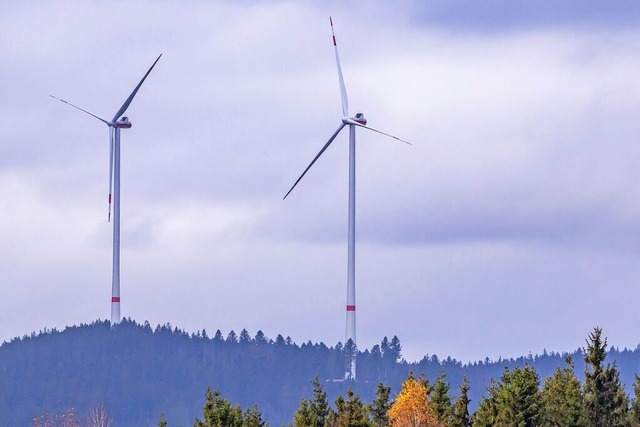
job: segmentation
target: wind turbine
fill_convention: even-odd
[[[362,113],[360,112],[351,117],[348,112],[348,99],[340,63],[333,23],[330,17],[333,44],[334,48],[342,103],[342,115],[341,124],[329,139],[286,194],[283,199],[287,197],[318,159],[335,139],[345,126],[349,126],[349,174],[348,229],[348,257],[346,319],[345,345],[350,340],[355,346],[356,342],[356,315],[355,292],[355,165],[355,133],[356,127],[361,127],[409,144],[410,143],[392,135],[367,126],[367,121]],[[349,364],[345,366],[345,380],[356,380],[356,355],[354,351]]]
[[[111,316],[111,324],[114,325],[121,321],[120,312],[120,129],[130,129],[132,125],[127,116],[123,116],[143,83],[154,67],[162,55],[161,53],[110,121],[96,115],[84,109],[52,95],[51,97],[71,106],[99,120],[107,125],[109,129],[109,143],[110,147],[109,166],[109,192],[108,201],[109,205],[108,220],[109,222],[111,219],[112,188],[113,190],[113,258],[112,281]]]

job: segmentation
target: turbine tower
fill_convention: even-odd
[[[399,138],[367,126],[367,121],[362,113],[360,112],[351,117],[348,112],[348,99],[340,63],[333,23],[330,16],[330,21],[342,104],[342,115],[341,124],[329,139],[286,194],[283,199],[287,197],[313,165],[335,139],[345,126],[349,126],[349,180],[348,203],[348,235],[347,280],[346,321],[345,346],[350,341],[356,346],[356,313],[355,290],[355,191],[356,180],[355,171],[356,140],[355,135],[356,127],[361,127],[409,144],[410,143]],[[351,357],[350,363],[345,363],[345,380],[356,380],[356,354],[355,350]]]
[[[112,279],[111,316],[111,324],[112,326],[120,322],[121,318],[120,311],[120,129],[130,129],[132,125],[127,116],[123,116],[143,83],[154,67],[162,55],[161,53],[123,104],[110,121],[96,115],[86,110],[57,97],[51,95],[51,97],[71,106],[101,121],[107,125],[109,129],[109,144],[110,148],[109,165],[109,190],[108,201],[109,205],[108,222],[111,218],[112,189],[113,191],[113,256]]]

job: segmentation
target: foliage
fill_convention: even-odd
[[[331,409],[329,411],[327,427],[369,427],[371,426],[366,405],[361,401],[359,395],[354,392],[351,387],[348,388],[346,401],[342,396],[338,396],[335,403],[336,408],[335,411]]]
[[[231,404],[227,399],[223,398],[218,390],[213,391],[209,387],[206,392],[206,401],[203,410],[203,420],[196,419],[194,427],[243,427],[243,416],[242,411],[239,405],[234,407]]]
[[[629,417],[631,427],[640,427],[640,377],[634,373],[635,379],[633,386],[634,394],[634,398],[632,401],[630,406]]]
[[[372,425],[376,427],[387,427],[389,422],[388,415],[388,411],[391,406],[390,397],[390,393],[391,389],[383,384],[379,382],[377,389],[375,398],[369,408],[372,419]]]
[[[33,427],[80,427],[80,423],[77,418],[72,408],[61,414],[44,414],[39,417],[32,419]]]
[[[435,413],[428,401],[427,389],[424,383],[414,378],[411,372],[407,379],[403,382],[401,390],[388,412],[391,427],[422,427],[439,426]]]
[[[542,407],[541,394],[539,390],[539,379],[535,369],[527,365],[522,369],[518,367],[512,370],[506,368],[498,388],[497,400],[498,404],[498,413],[496,425],[502,426],[533,427],[539,425],[542,415]]]
[[[473,427],[491,427],[495,425],[498,417],[498,385],[493,379],[488,389],[488,396],[482,398],[479,403],[478,407],[471,418]]]
[[[250,408],[246,409],[243,415],[243,420],[242,427],[264,427],[269,425],[262,419],[262,415],[259,410],[257,405],[254,405]]]
[[[158,425],[158,427],[167,427],[167,422],[163,411],[162,413],[161,411],[159,420]]]
[[[596,427],[609,427],[626,426],[628,422],[627,414],[628,400],[620,380],[616,364],[603,366],[606,355],[607,339],[602,337],[602,330],[596,327],[587,340],[587,346],[584,350],[585,369],[584,398],[588,425]]]
[[[583,397],[580,383],[574,372],[574,364],[571,356],[566,357],[567,366],[563,368],[558,367],[552,376],[547,378],[544,383],[542,394],[542,398],[544,409],[544,420],[543,425],[550,427],[581,427],[586,426],[585,410]]]
[[[442,369],[434,383],[432,391],[430,395],[431,397],[431,406],[433,407],[437,420],[441,423],[445,423],[450,416],[452,408],[451,397],[449,392],[450,388],[449,384],[445,381],[446,377],[446,374]]]
[[[103,402],[118,427],[136,427],[149,424],[149,418],[163,411],[168,426],[193,425],[195,418],[202,413],[203,392],[209,385],[243,408],[258,404],[263,417],[273,425],[285,425],[293,420],[302,395],[314,401],[310,379],[317,375],[326,395],[327,402],[334,402],[339,394],[345,396],[349,386],[373,408],[379,382],[389,387],[391,399],[397,394],[410,371],[428,374],[415,377],[427,384],[433,385],[439,372],[444,371],[450,384],[461,384],[466,376],[471,387],[468,393],[469,401],[479,404],[468,406],[473,418],[481,420],[484,409],[482,398],[492,378],[500,378],[504,367],[534,366],[541,379],[552,376],[559,366],[565,366],[564,354],[550,353],[513,359],[486,360],[462,364],[454,359],[425,355],[420,361],[409,363],[402,359],[399,339],[385,339],[371,348],[357,351],[358,382],[332,381],[344,377],[343,343],[331,347],[319,342],[297,344],[284,334],[271,339],[258,331],[254,337],[213,329],[211,338],[205,330],[188,333],[168,324],[153,327],[147,323],[140,324],[125,318],[120,324],[112,326],[106,320],[59,330],[46,330],[2,343],[0,350],[0,427],[31,425],[42,414],[62,414],[69,408],[75,408],[75,420],[83,427],[90,409]],[[607,360],[619,370],[619,382],[627,384],[631,393],[640,358],[640,346],[634,350],[620,350],[611,347],[606,354]],[[572,352],[577,377],[582,382],[586,364],[582,349]],[[370,408],[367,412],[373,423],[374,414]]]
[[[468,395],[470,388],[468,379],[465,376],[462,383],[460,386],[460,394],[452,406],[451,415],[449,423],[450,427],[470,427],[471,425],[469,409],[470,400]]]
[[[323,389],[319,381],[319,377],[315,376],[312,382],[314,398],[310,401],[303,398],[301,400],[300,406],[294,416],[293,422],[295,427],[324,427],[327,418],[329,413],[329,407],[326,393]]]

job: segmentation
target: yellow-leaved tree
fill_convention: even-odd
[[[428,401],[428,389],[424,382],[414,378],[410,371],[408,378],[403,382],[401,390],[388,412],[390,426],[395,427],[439,427],[440,425],[437,420],[435,413]]]

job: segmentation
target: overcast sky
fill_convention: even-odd
[[[399,336],[408,361],[430,354],[466,361],[577,349],[594,326],[603,327],[611,345],[634,348],[639,344],[640,269],[640,4],[634,1],[518,1],[417,1],[409,2],[302,2],[64,1],[7,3],[0,15],[0,268],[4,298],[0,299],[0,341],[39,330],[110,318],[112,225],[107,222],[108,134],[105,124],[48,97],[53,94],[110,119],[160,52],[162,57],[127,112],[134,127],[122,132],[122,315],[154,325],[168,323],[190,331],[262,331],[273,339],[279,332],[299,343],[309,340],[333,345],[344,340],[346,291],[347,181],[347,132],[342,133],[285,201],[282,197],[341,122],[341,106],[329,21],[332,15],[352,114],[363,111],[371,126],[413,142],[412,147],[363,129],[357,132],[357,328],[359,348],[370,348],[385,336]]]

